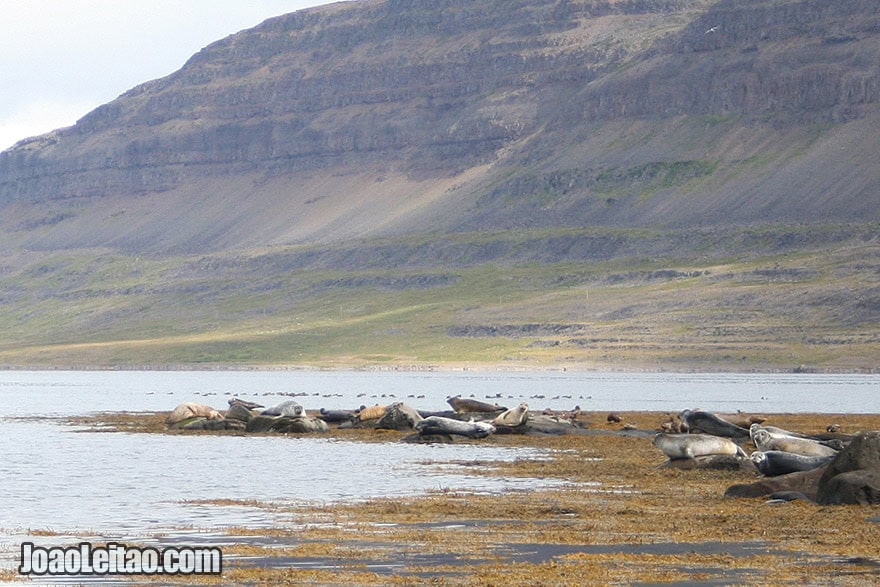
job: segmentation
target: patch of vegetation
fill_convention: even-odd
[[[116,366],[237,364],[246,365],[492,364],[747,369],[789,369],[804,365],[822,369],[873,369],[878,367],[876,292],[880,275],[872,226],[777,226],[740,228],[735,231],[670,231],[615,229],[560,229],[406,237],[363,242],[358,249],[289,247],[244,253],[148,259],[114,255],[48,255],[0,275],[0,295],[4,300],[0,365]]]
[[[540,459],[522,458],[505,462],[479,461],[465,463],[471,474],[564,480],[568,483],[549,489],[492,494],[439,490],[421,496],[382,498],[353,503],[292,503],[218,499],[195,503],[206,507],[257,507],[285,520],[270,528],[231,527],[224,551],[224,576],[203,578],[205,583],[406,585],[428,581],[445,585],[595,585],[654,582],[682,583],[738,581],[765,584],[840,583],[868,586],[878,579],[877,541],[880,533],[872,508],[865,506],[818,506],[807,502],[767,503],[765,498],[737,499],[723,497],[728,486],[757,481],[756,472],[660,468],[666,459],[651,443],[650,438],[618,435],[621,425],[656,431],[669,415],[655,412],[621,412],[622,423],[608,423],[605,413],[581,413],[594,434],[557,436],[494,435],[476,442],[499,446],[543,448]],[[819,433],[834,422],[846,433],[880,428],[878,415],[842,414],[765,414],[768,424],[806,433]],[[106,413],[76,419],[71,423],[130,433],[215,434],[164,430],[161,425],[167,413],[147,414]],[[406,432],[333,429],[330,434],[341,440],[357,442],[398,441]],[[424,466],[446,464],[437,460]]]

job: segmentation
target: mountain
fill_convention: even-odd
[[[877,227],[880,222],[880,162],[875,155],[880,128],[880,4],[865,0],[605,0],[363,0],[323,6],[278,17],[209,45],[167,78],[146,82],[84,116],[74,126],[20,142],[0,155],[0,296],[7,310],[0,359],[13,364],[323,363],[489,361],[692,366],[763,368],[817,363],[822,368],[876,368],[878,307]]]

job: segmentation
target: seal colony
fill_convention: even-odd
[[[880,503],[880,445],[876,450],[876,457],[854,457],[847,452],[860,436],[843,434],[836,423],[822,434],[806,434],[765,424],[767,417],[746,414],[724,415],[697,409],[687,409],[668,416],[668,420],[660,424],[659,431],[640,430],[615,413],[608,414],[608,425],[622,425],[616,434],[652,438],[652,444],[669,460],[659,466],[681,469],[735,470],[763,476],[763,481],[732,486],[726,493],[730,496],[787,495],[824,503]],[[596,430],[580,419],[580,407],[564,412],[545,411],[535,414],[525,402],[513,408],[455,397],[447,401],[454,410],[437,412],[418,410],[404,402],[362,407],[354,410],[321,410],[311,413],[296,401],[288,400],[269,407],[237,398],[230,399],[225,414],[207,405],[188,402],[178,405],[167,417],[166,426],[173,430],[235,431],[247,433],[313,434],[330,432],[330,424],[339,428],[369,428],[409,432],[402,442],[456,442],[456,438],[473,441],[499,434],[546,435],[595,434]],[[829,469],[838,472],[827,479]]]
[[[752,469],[769,480],[731,486],[724,495],[731,497],[754,497],[766,495],[782,500],[801,499],[824,504],[880,504],[880,431],[849,435],[841,434],[839,425],[829,425],[825,434],[811,435],[785,429],[753,421],[747,429],[720,416],[699,410],[683,410],[663,426],[664,430],[678,430],[678,433],[661,432],[655,436],[653,443],[670,459],[666,465],[681,468],[727,468],[747,470]],[[756,449],[750,454],[746,453],[741,444],[749,443]]]
[[[322,408],[316,412],[309,412],[295,400],[287,400],[270,407],[238,398],[231,398],[225,414],[207,405],[186,402],[176,407],[166,421],[167,427],[171,430],[268,432],[304,434],[329,432],[331,424],[340,428],[358,427],[405,431],[411,431],[413,435],[405,439],[410,442],[454,442],[454,438],[480,439],[495,434],[518,434],[553,435],[583,433],[587,424],[578,420],[579,409],[558,413],[547,410],[539,414],[532,413],[525,402],[511,409],[494,404],[465,399],[455,396],[447,400],[453,410],[436,412],[418,410],[403,402],[397,402],[387,405],[362,406],[354,410],[330,410]]]
[[[615,411],[616,421],[608,422],[609,411],[584,410],[578,417],[582,429],[567,435],[514,435],[497,432],[483,439],[458,438],[470,453],[482,446],[539,448],[535,456],[500,462],[443,450],[431,463],[468,465],[460,473],[518,478],[542,477],[561,481],[550,488],[487,494],[462,490],[418,492],[409,497],[379,495],[364,502],[290,505],[296,535],[292,537],[289,523],[252,528],[259,544],[276,535],[280,544],[261,550],[266,563],[240,568],[232,560],[223,577],[229,583],[321,583],[375,585],[411,581],[414,572],[456,585],[468,585],[474,577],[510,584],[602,585],[605,575],[596,569],[615,569],[615,582],[632,584],[653,582],[730,584],[731,579],[747,584],[822,584],[845,583],[854,585],[876,584],[880,510],[865,505],[840,508],[813,505],[807,481],[773,488],[769,485],[787,476],[766,476],[748,464],[736,469],[671,470],[660,465],[668,459],[651,441],[671,414],[653,411]],[[120,412],[91,413],[68,421],[100,432],[167,433],[178,437],[177,444],[185,447],[190,436],[217,435],[236,437],[251,434],[243,431],[193,432],[168,431],[164,420],[170,412]],[[796,414],[767,414],[770,424],[810,436],[825,436],[827,425],[834,423],[842,439],[859,437],[861,430],[880,430],[880,414]],[[413,430],[380,430],[374,421],[341,427],[339,422],[317,438],[336,438],[375,462],[385,445],[413,435]],[[301,434],[260,433],[263,451],[300,451]],[[539,547],[547,559],[515,558],[515,565],[495,557],[513,543]],[[387,556],[388,552],[403,553],[388,574],[375,574],[375,567],[358,566]],[[734,484],[762,486],[748,496],[726,497],[724,492]],[[232,556],[262,556],[244,541],[240,552],[229,546]],[[326,410],[331,418],[350,420],[356,410]],[[749,438],[734,441],[748,453],[755,454]],[[327,563],[320,573],[308,570],[317,558]],[[439,557],[437,566],[424,566],[422,556]],[[276,501],[263,504],[266,513],[277,511]],[[325,525],[328,518],[341,522],[335,531]],[[357,482],[359,471],[351,469],[351,480]],[[400,454],[406,447],[388,448]],[[697,457],[697,461],[722,457]]]

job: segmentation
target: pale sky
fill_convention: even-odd
[[[70,125],[96,107],[111,101],[135,85],[173,73],[203,47],[238,31],[252,27],[269,18],[311,6],[330,3],[325,0],[0,0],[0,151],[20,140]]]

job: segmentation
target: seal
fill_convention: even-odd
[[[718,413],[715,415],[724,420],[742,428],[747,429],[753,424],[761,424],[767,420],[767,417],[762,416],[739,411],[735,413]]]
[[[364,421],[380,419],[385,413],[387,409],[387,406],[374,405],[369,407],[362,405],[356,413],[356,420],[362,422]]]
[[[765,426],[755,423],[750,426],[749,431],[750,437],[754,444],[754,435],[759,430],[763,430],[770,434],[771,437],[780,438],[806,438],[816,440],[813,437],[773,426]]]
[[[731,455],[743,458],[747,458],[746,452],[731,439],[704,434],[678,434],[658,433],[653,440],[653,444],[672,460],[679,459],[692,459],[703,456],[714,455]]]
[[[299,403],[293,400],[286,400],[272,407],[266,409],[259,413],[260,415],[267,416],[279,416],[291,418],[297,418],[306,416],[305,411]]]
[[[521,403],[515,408],[507,410],[493,419],[492,423],[496,426],[516,427],[523,426],[527,421],[529,417],[529,408],[528,403]]]
[[[738,426],[727,421],[710,412],[698,410],[683,410],[679,415],[682,422],[691,433],[696,432],[702,432],[714,436],[732,438],[745,438],[749,436],[749,430]]]
[[[834,456],[808,456],[782,451],[772,450],[768,451],[756,451],[751,454],[750,458],[760,472],[767,476],[777,476],[795,472],[815,469],[824,465],[832,460]]]
[[[252,410],[265,407],[263,405],[258,403],[245,400],[235,397],[234,397],[230,399],[229,398],[228,403],[230,407],[237,405],[241,406],[248,410]]]
[[[353,421],[355,418],[355,412],[348,410],[329,410],[324,408],[320,408],[319,415],[320,418],[329,423],[341,423]]]
[[[483,438],[492,434],[496,431],[495,426],[488,422],[464,421],[438,416],[429,416],[416,423],[415,428],[421,436],[436,435],[458,435],[473,438]]]
[[[205,418],[209,420],[216,420],[223,419],[223,415],[218,411],[207,405],[190,402],[185,402],[178,405],[166,419],[166,424],[171,425],[179,423],[192,418]]]
[[[838,451],[817,441],[805,438],[778,436],[774,436],[766,430],[756,430],[753,435],[753,442],[758,450],[762,452],[773,451],[782,451],[807,456],[827,457],[836,455]]]
[[[471,399],[463,398],[459,396],[455,396],[447,399],[447,403],[452,407],[455,412],[460,413],[487,413],[498,412],[506,410],[508,408],[495,404],[491,404]]]

